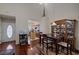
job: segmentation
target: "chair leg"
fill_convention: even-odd
[[[68,54],[68,46],[67,48],[67,56]]]
[[[41,45],[41,38],[40,40],[40,47]]]
[[[46,53],[48,56],[48,49],[46,49]]]
[[[53,44],[51,42],[52,52],[53,50]]]
[[[59,49],[59,47],[56,43],[56,55],[58,55]]]
[[[59,50],[60,46],[58,44],[57,47],[57,52],[59,55],[60,48]]]
[[[70,53],[72,56],[72,48],[70,48]]]
[[[61,52],[65,51],[64,50],[63,46],[62,48],[61,46]]]
[[[48,56],[48,45],[47,43],[46,53]]]
[[[42,43],[42,49],[44,52],[44,43]]]

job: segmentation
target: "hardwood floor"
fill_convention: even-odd
[[[27,55],[27,49],[28,49],[27,45],[21,45],[23,46],[17,45],[16,46],[16,55]]]
[[[7,42],[0,44],[0,52],[8,47],[9,45],[13,47],[14,50],[15,48],[15,54],[18,55],[34,55],[39,54],[37,55],[41,54],[36,47],[35,47],[38,42],[38,40],[35,40],[35,42],[34,40],[30,46],[26,45],[20,45],[22,46],[14,44],[17,43],[15,41],[9,42]]]
[[[23,46],[22,47],[18,45],[16,49],[18,49],[16,51],[16,55],[45,55],[36,47],[35,47],[27,46],[29,47]],[[20,48],[20,49],[19,50],[19,48]]]
[[[21,45],[23,46],[17,45],[16,46],[16,55],[41,55],[42,54],[36,47],[38,43],[38,40],[32,41],[32,43],[30,46],[26,45]]]
[[[45,53],[41,48],[38,43],[38,40],[35,40],[35,42],[34,40],[30,46],[26,45],[22,45],[22,46],[14,44],[17,43],[15,41],[9,42],[7,42],[0,44],[0,52],[4,49],[6,49],[10,44],[13,48],[14,50],[15,48],[15,54],[18,55],[47,55]],[[52,51],[50,49],[48,55],[55,55],[55,51]],[[79,55],[74,52],[73,53],[73,54],[74,55]],[[66,55],[62,53],[60,54],[58,55]]]
[[[9,42],[4,42],[0,44],[0,51],[4,50],[5,49],[10,45],[14,48],[12,49],[15,49],[15,41],[11,41]]]

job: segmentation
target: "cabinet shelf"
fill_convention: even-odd
[[[57,35],[61,36],[65,37],[64,38],[64,41],[67,42],[67,38],[72,38],[73,40],[73,46],[75,47],[75,41],[74,40],[76,40],[75,37],[75,24],[76,20],[63,19],[61,20],[60,20],[54,22],[58,25],[55,26],[51,26],[51,31],[53,36],[57,34]],[[62,25],[63,25],[63,26],[62,27]],[[55,30],[54,31],[54,29],[55,29]],[[58,37],[59,36],[57,36],[57,37]]]

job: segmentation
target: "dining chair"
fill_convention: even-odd
[[[46,54],[48,54],[48,49],[51,48],[52,48],[52,42],[49,37],[45,34],[43,34],[42,44],[43,48],[43,50],[45,50]],[[44,49],[44,48],[45,48],[45,49]]]
[[[72,38],[68,38],[67,41],[68,42],[62,42],[64,41],[57,43],[57,47],[58,51],[57,49],[57,55],[59,53],[59,49],[61,46],[61,52],[63,50],[64,53],[65,51],[63,49],[66,49],[67,54],[66,52],[67,55],[70,54],[72,54],[72,45],[73,41],[72,43],[73,39]]]

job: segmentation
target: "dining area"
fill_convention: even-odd
[[[73,20],[64,19],[64,21],[61,20],[57,21],[54,23],[53,24],[51,27],[52,31],[52,33],[50,34],[45,34],[41,32],[40,33],[39,39],[40,37],[39,42],[40,46],[43,52],[47,55],[51,54],[50,53],[49,51],[54,52],[55,55],[64,55],[62,54],[67,55],[73,55],[75,51],[75,39],[76,41],[75,36],[75,29],[74,31],[75,27],[75,22],[77,21]],[[61,23],[59,22],[61,21]]]

